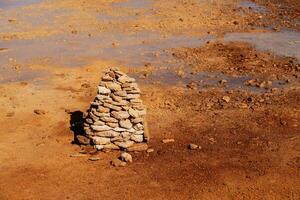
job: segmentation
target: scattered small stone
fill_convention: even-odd
[[[7,113],[6,116],[7,117],[13,117],[15,114],[15,112],[9,112],[11,113]]]
[[[149,148],[148,150],[147,148],[147,153],[151,153],[155,151],[154,150],[153,148]]]
[[[222,100],[223,99],[226,103],[230,103],[228,102],[232,99],[228,96],[223,96]]]
[[[176,141],[173,139],[164,139],[163,138],[162,143],[166,144],[167,143],[172,143]]]
[[[46,111],[40,109],[36,109],[35,108],[34,113],[38,115],[42,115],[46,114]]]
[[[148,149],[148,145],[145,143],[137,143],[126,149],[128,152],[132,152],[137,151],[137,152],[142,151],[146,151]]]
[[[89,145],[90,143],[90,139],[86,137],[81,135],[77,135],[76,138],[79,144],[84,145]]]
[[[189,144],[188,147],[190,150],[194,150],[199,149],[199,146],[195,144]]]
[[[127,162],[132,162],[133,161],[132,157],[129,153],[123,152],[120,157],[121,160]]]
[[[118,159],[115,159],[111,161],[111,165],[115,167],[125,167],[127,163]]]
[[[92,161],[96,161],[100,160],[100,157],[90,157],[89,160]]]
[[[86,157],[88,155],[86,154],[77,153],[75,154],[70,155],[70,157]]]

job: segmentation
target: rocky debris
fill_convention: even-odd
[[[128,148],[127,149],[128,152],[139,151],[147,151],[148,147],[149,146],[145,143],[137,143]]]
[[[6,116],[7,117],[13,117],[15,114],[15,112],[9,112],[11,113],[7,113]]]
[[[188,147],[188,149],[193,150],[200,149],[203,147],[196,145],[198,144],[189,144]]]
[[[99,84],[96,96],[90,107],[85,114],[84,125],[85,134],[92,142],[97,150],[114,149],[122,149],[134,151],[146,151],[148,147],[146,143],[148,141],[149,137],[146,121],[145,122],[146,109],[140,98],[140,94],[141,92],[135,80],[119,70],[119,69],[114,68],[105,71]]]
[[[90,139],[86,137],[81,135],[77,135],[76,138],[77,142],[81,145],[89,145],[90,143]]]
[[[223,96],[222,101],[223,99],[226,103],[230,103],[228,102],[232,99],[228,96]]]
[[[155,151],[154,150],[153,148],[149,148],[148,150],[147,148],[147,153],[151,153]]]
[[[90,157],[89,160],[92,161],[96,161],[100,160],[100,157]]]
[[[70,157],[86,157],[88,155],[86,154],[77,153],[75,154],[71,154]]]
[[[125,152],[121,154],[120,159],[123,161],[128,162],[132,162],[133,161],[132,156],[128,153]]]
[[[46,114],[46,111],[40,109],[36,109],[35,108],[34,113],[38,115],[42,115]]]
[[[167,143],[172,143],[176,141],[173,139],[164,139],[163,138],[162,143],[166,144]]]
[[[117,159],[115,159],[111,161],[111,165],[115,167],[125,167],[127,163],[123,161],[120,161],[122,160],[115,158]]]

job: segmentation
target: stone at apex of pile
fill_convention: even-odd
[[[134,78],[128,76],[116,68],[105,70],[98,87],[96,96],[85,116],[84,129],[87,136],[92,142],[97,150],[112,149],[127,149],[134,146],[136,144],[144,144],[149,139],[149,135],[147,132],[145,117],[146,113],[146,109],[140,97],[141,92]],[[148,148],[144,148],[145,152]]]

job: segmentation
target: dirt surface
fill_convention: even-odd
[[[0,2],[0,195],[1,199],[205,199],[300,199],[300,110],[299,57],[300,47],[299,0],[274,1],[257,0],[250,2],[228,0],[224,1],[172,0],[168,1],[132,0],[128,1],[102,0],[29,1],[23,4],[14,0]],[[111,66],[120,66],[123,70],[136,78],[142,91],[142,98],[148,109],[147,119],[151,137],[149,145],[155,152],[132,152],[133,162],[124,167],[112,167],[109,162],[121,154],[117,151],[80,154],[86,147],[73,144],[74,134],[70,128],[75,114],[86,111],[95,95],[101,72]],[[187,148],[192,143],[202,147],[193,151]],[[175,139],[172,143],[163,144],[162,139]],[[88,159],[95,156],[101,157],[97,162]]]

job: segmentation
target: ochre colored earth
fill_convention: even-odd
[[[193,0],[153,0],[150,6],[146,0],[129,6],[116,6],[117,0],[50,0],[27,5],[0,9],[0,57],[1,71],[0,89],[0,200],[25,199],[91,199],[278,199],[300,199],[300,65],[296,58],[260,50],[246,42],[229,42],[221,40],[225,34],[235,32],[258,33],[277,32],[285,28],[299,33],[299,0],[269,1],[255,0],[256,4],[264,7],[269,12],[253,12],[248,8],[239,6],[240,0],[199,1]],[[87,147],[71,143],[74,138],[70,122],[73,112],[85,112],[96,93],[96,88],[103,70],[117,65],[130,75],[136,77],[142,92],[142,98],[148,110],[147,122],[151,138],[149,145],[155,152],[132,152],[133,162],[124,167],[112,167],[109,162],[120,155],[119,151],[101,152],[92,155],[78,153]],[[162,48],[168,56],[153,52],[155,58],[160,63],[142,62],[136,67],[130,62],[122,62],[112,55],[105,59],[94,56],[83,56],[81,67],[65,67],[66,57],[60,56],[64,50],[54,52],[50,61],[30,47],[19,53],[13,54],[22,42],[28,42],[28,46],[37,41],[42,51],[50,47],[49,39],[65,35],[69,38],[83,35],[93,41],[77,51],[82,52],[95,48],[107,51],[108,47],[97,45],[93,40],[101,41],[102,34],[114,35],[137,34],[143,32],[155,32],[164,37],[176,36],[193,37],[212,36],[216,39],[197,46],[190,47],[173,42],[172,48]],[[248,89],[226,87],[227,82],[220,79],[212,86],[202,86],[200,80],[174,84],[159,78],[161,70],[176,74],[180,80],[201,73],[220,73],[230,76],[246,76],[254,79],[253,86],[239,85]],[[141,42],[124,41],[118,38],[108,42],[111,48],[122,48],[124,44],[131,43],[134,49],[144,45],[159,45],[160,41],[150,39],[146,36]],[[13,75],[36,74],[33,79],[29,76],[23,80],[5,81],[12,74],[6,71],[12,71]],[[188,144],[198,144],[201,149],[189,150]],[[17,42],[11,50],[4,42]],[[68,44],[71,51],[77,48],[76,42]],[[162,139],[175,139],[172,143],[163,144]],[[88,159],[95,156],[101,157],[99,161],[92,161]],[[123,51],[124,60],[131,53]],[[70,57],[76,61],[76,53]],[[167,67],[165,59],[171,59]],[[96,15],[105,15],[99,20]],[[138,56],[129,59],[140,60]],[[28,54],[28,59],[21,59]],[[150,78],[158,74],[158,78]],[[36,114],[37,109],[43,111]]]

